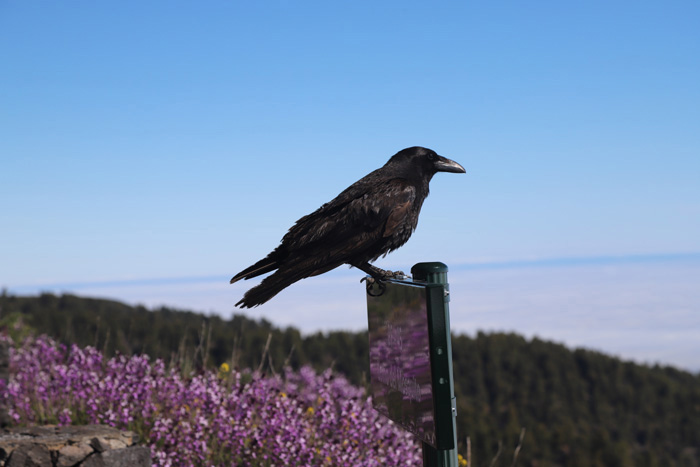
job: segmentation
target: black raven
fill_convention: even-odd
[[[436,172],[464,173],[465,169],[459,164],[424,147],[411,147],[398,152],[382,167],[372,172],[353,184],[328,203],[324,204],[314,212],[299,219],[282,238],[281,244],[266,257],[234,276],[229,283],[244,279],[249,279],[276,270],[276,272],[248,291],[236,305],[249,308],[263,304],[285,288],[302,279],[324,273],[346,263],[362,270],[377,280],[383,280],[393,273],[379,269],[369,263],[403,245],[415,230],[422,205],[429,192],[429,182]]]

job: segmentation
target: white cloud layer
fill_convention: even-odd
[[[449,274],[451,293],[451,325],[454,332],[472,335],[479,331],[504,331],[561,342],[570,347],[585,347],[639,362],[669,364],[694,371],[700,370],[700,260],[685,261],[514,267],[490,269],[454,268]],[[367,327],[364,288],[358,281],[364,273],[342,268],[326,275],[301,281],[286,290],[265,305],[252,310],[234,310],[233,305],[248,288],[257,284],[252,281],[229,285],[227,276],[197,280],[149,281],[119,284],[86,284],[54,288],[54,292],[70,292],[87,296],[110,297],[130,303],[155,307],[163,305],[229,317],[234,313],[243,313],[252,318],[265,318],[280,326],[294,326],[306,333],[341,329],[358,330]],[[33,289],[9,290],[16,293],[34,293],[51,287]]]

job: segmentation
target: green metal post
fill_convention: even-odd
[[[444,285],[445,294],[444,297],[444,324],[446,328],[447,338],[447,344],[446,353],[448,361],[449,375],[448,380],[452,411],[452,431],[454,439],[454,448],[446,450],[439,450],[424,442],[422,443],[423,453],[423,463],[424,467],[458,467],[456,420],[456,400],[454,392],[454,382],[453,375],[449,307],[449,286],[447,278],[448,267],[444,263],[438,262],[425,262],[416,264],[410,269],[414,280],[423,281],[429,284],[439,284]],[[440,353],[442,349],[433,349]]]

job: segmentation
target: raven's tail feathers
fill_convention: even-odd
[[[277,269],[279,266],[277,250],[275,250],[265,258],[235,275],[229,282],[232,284],[242,279],[247,280]]]
[[[304,271],[295,270],[291,271],[287,270],[279,270],[266,278],[258,285],[247,291],[244,296],[235,306],[239,306],[242,308],[250,308],[258,306],[268,301],[281,291],[292,284],[308,276]]]

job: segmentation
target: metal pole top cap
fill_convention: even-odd
[[[422,262],[414,265],[411,269],[411,273],[415,279],[420,280],[425,280],[429,274],[448,273],[448,266],[441,262]]]

